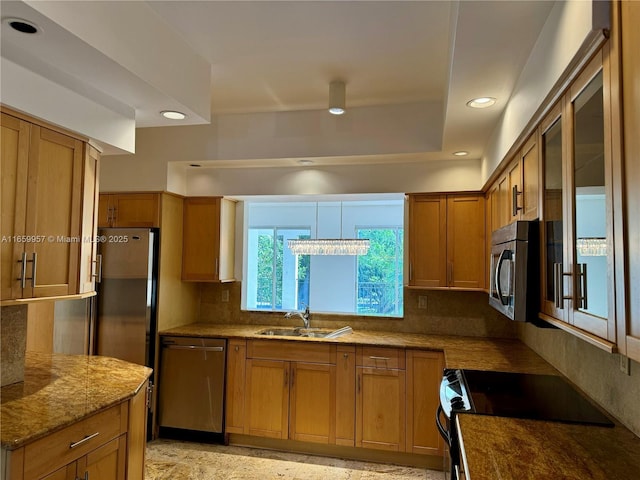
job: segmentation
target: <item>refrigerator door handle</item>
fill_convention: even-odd
[[[96,255],[96,259],[91,262],[96,264],[95,274],[94,272],[91,277],[95,278],[97,283],[101,283],[102,281],[102,264],[103,266],[102,258],[103,260],[102,254],[98,254]]]

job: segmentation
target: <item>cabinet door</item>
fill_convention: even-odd
[[[75,461],[74,463],[66,466],[60,469],[55,472],[45,476],[40,479],[42,480],[77,480],[76,473],[76,468],[77,466]]]
[[[159,227],[159,195],[155,193],[133,193],[131,194],[116,194],[112,195],[111,202],[113,221],[113,227],[121,228],[136,227]]]
[[[295,362],[291,363],[290,395],[290,426],[289,439],[294,440],[328,444],[335,444],[336,388],[336,365],[331,365]]]
[[[122,435],[91,452],[77,461],[77,468],[76,473],[79,479],[83,479],[87,478],[91,480],[125,480],[126,442],[126,435]]]
[[[381,369],[361,367],[357,367],[356,428],[356,447],[361,447],[400,452],[405,451],[405,430],[406,374],[404,370]]]
[[[444,355],[440,352],[434,352],[414,350],[407,350],[407,448],[407,452],[443,456],[443,442],[435,423],[436,411],[439,405],[439,389],[442,378],[444,365]]]
[[[564,143],[563,138],[565,134],[563,125],[562,104],[558,103],[551,111],[541,125],[542,166],[544,182],[543,197],[543,207],[541,229],[541,311],[560,320],[565,320],[564,299],[566,290],[565,286],[565,257],[564,232],[565,218],[563,202],[565,173],[563,158]]]
[[[521,217],[523,192],[521,166],[520,159],[516,158],[510,165],[507,170],[508,192],[508,197],[507,201],[508,211],[507,213],[508,223],[519,220]]]
[[[220,198],[208,197],[197,198],[193,197],[185,199],[184,208],[182,279],[190,281],[217,281],[219,277],[220,260],[219,256],[220,246]]]
[[[86,145],[85,149],[83,179],[83,190],[81,232],[79,275],[80,281],[79,293],[83,293],[90,292],[95,290],[95,281],[98,268],[97,259],[98,244],[95,240],[97,235],[98,213],[98,206],[99,152],[90,145]]]
[[[266,360],[248,359],[246,364],[245,405],[244,434],[284,439],[288,437],[289,402],[289,376],[290,366],[289,362]]]
[[[227,353],[226,400],[226,412],[225,433],[243,433],[244,429],[245,377],[246,347],[246,340],[230,339]]]
[[[510,222],[511,214],[510,203],[509,179],[508,175],[504,175],[497,181],[497,224],[495,228],[499,228],[506,225]]]
[[[447,222],[446,197],[439,195],[410,195],[409,212],[409,285],[423,287],[447,287],[447,265],[446,261],[447,235],[446,226]]]
[[[583,330],[610,341],[615,341],[615,327],[610,307],[614,297],[613,227],[612,191],[611,184],[611,142],[613,137],[608,120],[610,110],[609,101],[604,90],[604,73],[602,68],[603,54],[599,53],[572,86],[566,100],[566,115],[571,125],[567,151],[569,173],[566,191],[571,221],[567,222],[568,265],[573,280],[571,300],[568,305],[570,323]]]
[[[112,207],[111,202],[112,194],[99,194],[98,215],[98,228],[104,228],[113,227]]]
[[[485,244],[484,195],[457,195],[447,197],[447,277],[449,286],[468,289],[483,289],[485,284]]]
[[[28,269],[31,279],[23,293],[24,297],[42,297],[74,294],[78,292],[78,270],[82,189],[83,145],[81,141],[33,124],[32,129],[29,156],[29,177],[27,187],[26,236],[43,236],[44,240],[25,244],[25,251],[31,264]]]
[[[522,185],[521,189],[522,193],[520,201],[521,210],[520,212],[522,220],[534,220],[538,218],[539,188],[539,159],[538,134],[536,132],[528,139],[523,148],[520,155],[520,159],[522,175]]]
[[[624,106],[624,185],[627,236],[623,244],[619,236],[616,240],[616,253],[621,250],[618,245],[622,244],[627,256],[626,263],[627,269],[626,300],[623,295],[619,307],[619,312],[625,312],[625,303],[629,306],[626,316],[618,312],[619,346],[626,350],[626,355],[640,363],[640,187],[640,134],[640,84],[637,80],[640,76],[640,51],[637,47],[640,43],[640,29],[636,27],[640,22],[640,2],[625,1],[617,3],[621,10],[623,94]],[[624,276],[618,287],[623,293]],[[623,260],[617,254],[617,262]]]
[[[356,383],[355,376],[355,366],[356,360],[355,347],[351,346],[339,346],[337,347],[336,376],[336,444],[346,446],[354,446],[355,438]]]
[[[22,289],[20,279],[23,271],[21,262],[24,244],[16,241],[24,236],[25,232],[26,203],[27,195],[27,172],[30,131],[31,125],[27,122],[2,113],[0,122],[1,128],[1,140],[0,144],[1,152],[1,220],[0,224],[2,240],[0,244],[1,264],[0,299],[4,300],[22,297]]]

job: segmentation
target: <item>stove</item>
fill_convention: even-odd
[[[572,423],[608,426],[614,425],[600,410],[591,403],[561,376],[473,370],[455,370],[445,369],[441,386],[440,399],[444,414],[450,419],[452,410],[456,412]]]
[[[558,376],[489,371],[445,369],[440,388],[440,403],[436,415],[436,424],[449,449],[451,480],[460,479],[462,469],[458,436],[455,419],[455,415],[463,413],[591,425],[610,427],[615,426],[599,409],[590,402],[562,377]]]

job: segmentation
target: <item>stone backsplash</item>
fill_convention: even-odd
[[[311,310],[311,325],[315,327],[330,328],[348,325],[355,329],[412,333],[511,338],[516,337],[516,326],[488,305],[487,295],[482,292],[471,292],[428,290],[417,290],[404,288],[404,318],[315,313]],[[293,318],[284,318],[283,313],[247,311],[241,309],[241,282],[220,284],[202,284],[199,317],[198,321],[225,324],[297,325],[300,321]],[[427,308],[419,308],[420,297],[424,297],[422,303]],[[221,301],[228,291],[228,302]]]
[[[11,306],[1,307],[0,312],[0,379],[1,386],[23,381],[24,379],[25,357],[27,329],[27,305],[19,305],[17,306]]]

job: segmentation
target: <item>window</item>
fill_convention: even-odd
[[[297,309],[299,305],[309,305],[309,276],[310,260],[309,256],[294,256],[286,246],[287,240],[309,238],[309,229],[299,229],[271,227],[269,228],[250,228],[248,236],[249,245],[248,252],[248,286],[247,305],[248,309],[269,310],[288,310]]]
[[[358,238],[370,238],[371,245],[368,254],[358,257],[357,286],[357,300],[356,313],[361,314],[386,315],[401,315],[403,310],[403,229],[399,227],[390,228],[358,228]]]
[[[312,312],[389,316],[403,316],[403,245],[404,197],[397,195],[392,199],[374,200],[306,202],[245,202],[245,233],[243,297],[243,308],[250,310],[271,311],[301,310],[308,304]],[[369,253],[363,256],[294,256],[287,246],[287,240],[304,238],[369,238],[371,242]]]

